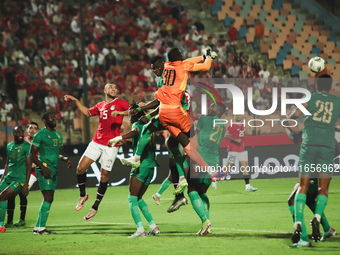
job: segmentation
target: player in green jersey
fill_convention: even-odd
[[[147,235],[155,235],[160,233],[159,229],[155,223],[149,210],[147,205],[142,197],[146,191],[154,174],[154,167],[159,165],[155,158],[155,152],[154,135],[152,135],[141,156],[141,164],[137,167],[133,167],[130,174],[129,193],[128,199],[130,208],[131,214],[137,226],[137,231],[129,238],[140,237],[144,237]],[[116,140],[112,143],[112,138],[107,145],[111,147],[125,139],[132,138],[133,154],[136,154],[138,140],[142,137],[143,124],[139,123],[138,120],[145,112],[140,112],[136,115],[130,116],[130,120],[132,124],[132,130],[122,136],[120,140]],[[141,219],[139,208],[150,225],[148,233],[145,232]],[[131,107],[135,109],[138,107],[136,104]]]
[[[4,225],[4,221],[7,208],[7,200],[14,198],[17,194],[21,193],[26,196],[28,195],[28,184],[30,176],[31,166],[31,160],[29,156],[30,144],[24,140],[24,129],[20,126],[16,126],[13,131],[14,141],[8,144],[6,149],[7,155],[6,163],[5,167],[5,171],[1,179],[0,190],[0,233],[5,232],[6,228]]]
[[[197,135],[198,151],[206,163],[210,166],[217,167],[219,164],[219,148],[222,140],[226,132],[226,127],[222,124],[215,124],[214,120],[221,118],[226,109],[225,105],[218,105],[212,104],[208,110],[208,115],[200,118],[198,122],[196,131]],[[188,192],[193,208],[200,218],[202,222],[202,227],[197,234],[204,235],[211,232],[211,223],[209,219],[210,214],[209,210],[210,206],[209,199],[206,192],[212,182],[210,175],[205,171],[194,171],[197,169],[194,169],[189,172],[188,181],[189,185]]]
[[[185,187],[179,187],[178,184],[180,176],[184,177],[188,170],[188,165],[184,157],[184,150],[180,151],[178,143],[170,142],[168,143],[169,139],[168,138],[166,143],[169,153],[169,169],[170,167],[169,175],[163,182],[157,193],[152,196],[158,206],[160,203],[160,196],[169,186],[171,182],[173,183],[176,193],[175,199],[166,212],[173,212],[177,210],[182,206],[188,203],[183,193]],[[142,116],[140,122],[149,124],[143,126],[142,134],[137,144],[136,157],[140,157],[149,141],[152,133],[156,131],[161,131],[165,129],[160,122],[158,116],[158,107],[156,110],[147,115]],[[158,84],[159,89],[163,83],[162,75],[164,67],[164,58],[160,56],[156,56],[151,59],[151,67],[156,76],[160,77]],[[188,93],[185,93],[181,102],[184,109],[189,111],[189,103],[190,97]],[[140,164],[139,160],[135,163],[131,163],[131,158],[129,159],[122,159],[122,163],[136,167]],[[142,107],[148,109],[153,109],[156,107],[151,103]],[[131,114],[137,114],[139,111],[131,109]],[[152,116],[154,118],[149,121]]]
[[[328,200],[328,190],[333,171],[334,172],[333,159],[335,148],[335,126],[340,114],[340,98],[333,95],[329,94],[332,84],[333,79],[327,74],[321,74],[316,80],[316,86],[318,93],[312,94],[311,98],[307,103],[301,104],[312,114],[305,116],[302,138],[302,143],[300,151],[299,171],[300,187],[295,197],[294,208],[295,223],[294,224],[294,233],[292,239],[294,241],[298,240],[299,246],[308,246],[309,242],[300,238],[301,230],[304,223],[304,216],[303,212],[307,197],[307,192],[310,184],[311,174],[316,173],[318,180],[318,194],[316,198],[316,205],[314,218],[311,222],[312,228],[312,237],[317,243],[321,238],[319,226],[322,216]],[[303,113],[298,109],[291,113],[289,117],[297,118]]]
[[[46,230],[46,224],[49,214],[52,201],[53,203],[54,193],[57,185],[58,175],[58,164],[59,158],[67,162],[68,168],[71,168],[71,163],[64,151],[63,144],[63,137],[61,133],[55,130],[56,124],[56,118],[53,112],[47,112],[42,117],[46,127],[37,132],[33,139],[30,154],[33,161],[36,165],[36,176],[38,180],[39,186],[43,196],[43,201],[40,208],[37,221],[32,233],[35,234],[54,234],[56,233]],[[38,157],[36,156],[38,152]]]

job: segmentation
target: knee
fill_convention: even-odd
[[[109,172],[102,172],[101,175],[101,182],[108,182],[109,178]]]
[[[76,169],[77,173],[78,174],[84,174],[85,173],[87,169],[83,166],[80,164],[77,166],[77,171]]]

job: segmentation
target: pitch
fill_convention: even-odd
[[[144,196],[156,223],[160,227],[161,234],[149,237],[132,239],[127,239],[135,230],[135,225],[130,214],[127,198],[128,194],[128,186],[114,187],[109,187],[96,216],[92,221],[86,222],[82,219],[90,208],[95,197],[91,197],[82,210],[76,212],[75,207],[79,195],[78,189],[56,190],[55,196],[48,222],[48,229],[58,233],[54,235],[33,235],[32,231],[42,199],[41,191],[31,191],[28,197],[28,205],[26,221],[26,228],[9,228],[1,235],[0,254],[175,254],[310,254],[311,250],[319,254],[338,254],[340,247],[340,237],[336,236],[323,243],[312,243],[313,247],[295,249],[287,247],[291,244],[290,238],[293,231],[292,219],[286,201],[298,178],[290,179],[277,179],[253,180],[254,185],[259,188],[257,192],[251,193],[244,192],[244,180],[219,181],[217,190],[209,189],[208,193],[211,200],[211,211],[212,233],[206,236],[199,236],[195,234],[202,226],[190,203],[182,207],[177,212],[171,213],[166,212],[173,199],[173,188],[169,187],[163,194],[161,198],[161,205],[156,205],[151,197],[158,189],[160,185],[151,185]],[[331,226],[339,232],[340,228],[340,178],[334,178],[331,183],[327,208],[325,212]],[[307,207],[305,214],[309,235],[311,230],[308,222],[313,216]],[[17,197],[14,221],[19,220],[19,199]],[[93,189],[89,194],[96,194]]]

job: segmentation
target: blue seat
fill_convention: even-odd
[[[311,54],[312,53],[318,55],[320,55],[320,51],[321,52],[319,48],[317,47],[313,47],[312,50]]]
[[[239,34],[239,38],[246,38],[247,30],[246,28],[242,27],[239,29],[239,33],[237,34]]]
[[[235,20],[229,17],[226,17],[225,19],[225,23],[224,21],[226,27],[227,27],[231,26],[229,25]]]
[[[283,50],[284,48],[286,52],[289,53],[293,47],[292,46],[290,43],[286,43],[286,41],[283,46]]]
[[[276,65],[283,65],[283,62],[286,57],[286,55],[284,55],[284,56],[279,53],[278,55],[277,53],[276,60]],[[282,50],[281,48],[280,50]]]
[[[335,44],[337,41],[337,34],[333,33],[332,32],[329,36],[328,41],[333,41]]]
[[[299,75],[300,67],[295,65],[292,65],[291,70],[291,75],[294,76]]]
[[[282,4],[283,0],[274,0],[273,5],[272,9],[273,8],[275,10],[279,10],[279,12],[282,8]]]
[[[211,14],[213,15],[217,15],[218,11],[219,12],[221,8],[220,6],[212,6],[211,9]]]

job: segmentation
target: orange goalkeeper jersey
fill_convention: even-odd
[[[188,75],[189,72],[204,71],[208,71],[211,66],[211,58],[208,56],[203,64],[197,64],[204,59],[200,55],[200,57],[186,59],[185,61],[179,61],[171,62],[167,61],[164,65],[163,76],[163,83],[161,89],[160,87],[154,96],[163,104],[175,106],[181,106],[181,101],[187,85]]]

